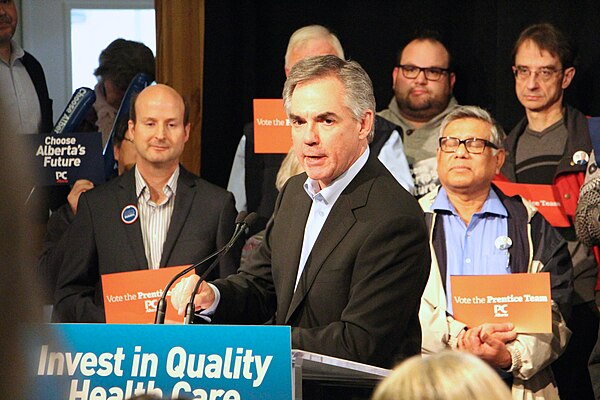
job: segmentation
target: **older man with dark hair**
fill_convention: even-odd
[[[430,275],[423,297],[419,314],[423,332],[423,353],[435,353],[449,348],[470,351],[497,369],[507,381],[511,381],[514,399],[536,398],[553,399],[558,398],[558,391],[549,365],[559,357],[566,345],[571,334],[562,317],[569,314],[572,289],[572,270],[567,244],[530,203],[517,197],[507,197],[491,183],[505,161],[502,137],[493,119],[485,110],[471,106],[458,106],[442,120],[438,141],[437,168],[442,188],[431,192],[420,200],[430,230],[432,263]],[[453,318],[451,276],[549,272],[552,292],[552,333],[540,334],[515,333],[511,324],[485,324],[481,326],[470,326]]]
[[[273,318],[275,323],[292,326],[292,347],[388,368],[398,361],[419,352],[421,339],[418,317],[418,303],[426,280],[429,262],[423,215],[414,199],[375,157],[369,157],[369,142],[373,133],[375,103],[371,81],[359,63],[345,61],[335,56],[319,56],[302,60],[292,68],[283,91],[285,108],[292,125],[293,149],[306,173],[291,178],[279,194],[273,217],[267,227],[264,240],[237,274],[210,284],[203,282],[196,297],[196,308],[217,323],[261,324]],[[182,311],[198,277],[192,277],[179,284],[172,293],[173,304]]]

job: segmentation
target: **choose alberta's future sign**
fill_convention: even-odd
[[[30,370],[34,375],[31,398],[83,400],[124,400],[134,395],[151,394],[165,399],[232,400],[261,399],[292,399],[290,328],[281,326],[221,326],[199,325],[115,325],[93,324],[58,324],[48,326],[51,339],[36,339],[36,345],[32,347]]]

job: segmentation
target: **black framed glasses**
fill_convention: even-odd
[[[438,81],[443,75],[447,74],[450,70],[446,68],[431,67],[425,68],[420,67],[412,65],[397,65],[401,70],[404,77],[408,79],[416,79],[422,70],[425,77],[428,81]]]
[[[442,151],[448,153],[453,153],[457,151],[462,143],[465,147],[466,151],[471,154],[482,154],[487,146],[494,149],[498,149],[498,146],[491,142],[485,139],[473,138],[462,139],[446,136],[448,137],[439,137],[439,146]]]
[[[562,72],[562,69],[557,69],[553,67],[543,67],[537,70],[534,70],[524,66],[512,66],[513,72],[516,78],[520,80],[527,80],[532,74],[537,76],[543,81],[548,81],[554,78],[555,74]]]

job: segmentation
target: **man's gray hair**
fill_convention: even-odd
[[[356,120],[360,121],[368,110],[375,112],[375,99],[371,80],[363,68],[355,61],[346,61],[334,55],[325,55],[323,56],[310,57],[300,61],[292,68],[284,86],[283,93],[284,106],[287,114],[290,115],[291,100],[294,90],[298,84],[327,77],[333,77],[338,79],[342,84],[345,89],[345,104],[350,110]],[[372,141],[374,133],[374,123],[373,127],[369,133],[368,138],[369,143]]]
[[[344,59],[344,51],[338,37],[327,28],[320,25],[310,25],[298,29],[291,35],[285,55],[285,64],[286,68],[290,68],[289,63],[289,58],[291,54],[295,49],[305,45],[308,41],[320,39],[328,41],[335,51],[338,57]]]
[[[441,124],[438,137],[442,137],[447,125],[454,121],[461,119],[474,119],[483,121],[489,123],[491,126],[490,141],[500,149],[504,148],[504,133],[502,129],[499,129],[499,125],[493,118],[489,112],[477,106],[457,106],[444,118]]]

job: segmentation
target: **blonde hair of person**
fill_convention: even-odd
[[[320,25],[310,25],[297,29],[291,36],[289,40],[285,56],[285,64],[286,68],[291,69],[292,66],[289,63],[290,54],[297,48],[304,46],[309,41],[319,39],[323,39],[328,41],[336,52],[336,55],[340,58],[344,59],[344,51],[338,37],[327,28]]]
[[[284,159],[278,171],[276,179],[275,185],[278,191],[281,191],[288,179],[305,171],[299,162],[292,148],[291,147],[289,151]]]
[[[393,370],[391,374],[378,385],[371,400],[480,400],[510,400],[512,396],[508,387],[494,370],[483,361],[471,354],[457,351],[445,351],[426,357],[414,356],[405,361]]]

